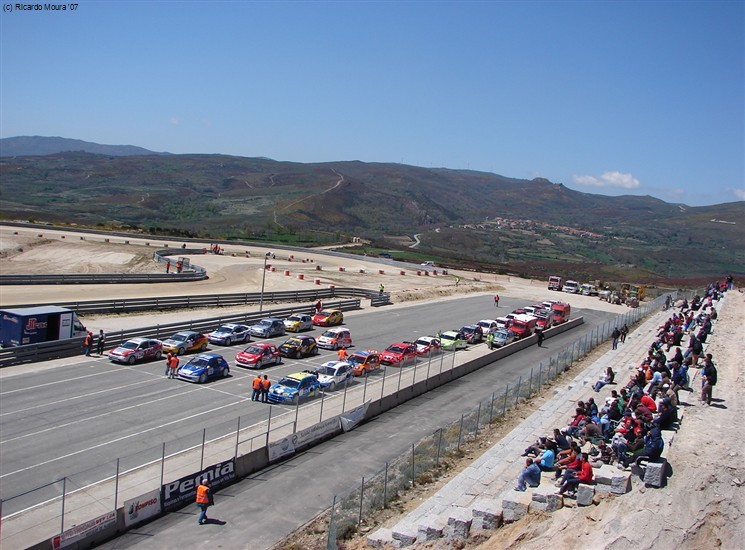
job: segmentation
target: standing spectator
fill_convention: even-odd
[[[214,504],[213,495],[210,486],[209,480],[203,478],[197,488],[196,497],[196,504],[200,511],[197,524],[202,525],[208,522],[207,511],[208,507]]]
[[[319,313],[322,311],[323,305],[321,300],[320,299],[316,302],[315,307],[315,313]]]
[[[91,356],[91,351],[93,344],[93,333],[90,331],[88,331],[83,341],[84,353],[85,356]]]
[[[252,381],[252,394],[251,401],[260,401],[262,385],[262,381],[261,377],[258,373]]]
[[[337,352],[338,360],[341,361],[346,361],[348,357],[348,354],[346,350],[342,345]]]
[[[491,331],[487,333],[486,340],[487,345],[490,350],[493,350],[495,337],[493,332]]]
[[[538,328],[536,330],[537,339],[537,343],[538,347],[542,347],[542,343],[544,339],[544,334],[542,329]]]
[[[618,327],[615,327],[611,335],[612,337],[612,350],[616,350],[617,349],[618,341],[621,335],[620,331],[619,331]]]
[[[170,258],[166,263],[166,273],[168,274],[170,271],[170,265],[171,267]]]
[[[702,384],[701,401],[705,402],[707,405],[711,405],[713,385],[714,387],[717,382],[717,377],[718,375],[717,370],[712,360],[712,354],[706,354],[706,359],[704,360],[704,364],[702,372],[703,379]]]
[[[379,294],[382,296],[385,290],[383,283],[380,283],[379,288]]]
[[[181,273],[183,264],[181,260],[179,260],[176,265],[176,269],[177,273]]]
[[[525,467],[521,472],[518,478],[517,485],[514,489],[522,492],[527,490],[526,483],[532,487],[537,487],[540,483],[541,471],[537,464],[530,458],[526,459]]]
[[[105,334],[103,329],[100,329],[98,337],[97,346],[97,352],[99,356],[103,355],[103,353],[105,345]]]
[[[495,307],[499,307],[499,302],[500,298],[499,294],[495,294],[494,299],[494,301]]]
[[[268,397],[270,388],[272,384],[265,373],[261,382],[261,401],[264,403],[268,403]]]
[[[620,333],[620,342],[624,344],[629,331],[628,327],[625,323],[621,328]]]
[[[170,354],[167,360],[168,373],[168,377],[172,379],[177,377],[178,370],[180,362],[177,354],[168,353]]]
[[[455,279],[455,286],[458,287],[461,279],[460,277],[456,276]]]

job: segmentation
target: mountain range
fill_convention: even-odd
[[[360,253],[374,254],[384,250],[404,259],[429,259],[488,269],[537,275],[555,273],[580,278],[642,281],[687,280],[745,273],[745,201],[698,207],[670,203],[648,196],[606,196],[579,192],[544,179],[523,180],[483,172],[363,162],[298,163],[222,155],[177,155],[152,153],[136,147],[131,154],[99,153],[80,149],[41,155],[7,155],[6,140],[2,140],[0,216],[6,219],[26,219],[218,239],[272,240],[305,246],[349,241],[354,235],[372,242],[359,248]],[[34,138],[42,151],[54,150],[53,141],[43,145],[44,138]],[[57,147],[68,148],[75,140],[63,140]]]

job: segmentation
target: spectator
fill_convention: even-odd
[[[103,355],[105,344],[106,337],[103,329],[100,329],[98,337],[97,346],[97,353],[99,356]]]
[[[268,403],[268,399],[269,391],[271,387],[271,383],[269,379],[268,380],[268,375],[264,375],[261,384],[261,401],[264,403]]]
[[[579,484],[582,483],[589,484],[593,482],[593,471],[592,466],[589,462],[587,453],[582,453],[579,457],[579,469],[576,471],[568,469],[565,473],[565,475],[563,483],[557,494],[562,495],[567,491],[574,491]]]
[[[704,363],[702,372],[703,380],[702,382],[701,401],[705,402],[707,405],[711,405],[713,387],[716,385],[718,375],[717,370],[713,362],[711,354],[707,354]]]
[[[611,334],[612,340],[612,350],[616,350],[617,349],[618,341],[620,337],[621,334],[618,328],[619,327],[615,327]]]
[[[91,351],[93,344],[93,335],[92,331],[88,331],[83,341],[84,353],[85,356],[91,356]]]
[[[614,382],[615,374],[612,367],[608,366],[606,370],[605,374],[601,379],[597,381],[593,387],[595,392],[599,392],[601,388],[605,386]]]
[[[517,485],[514,489],[517,491],[526,491],[527,488],[526,483],[532,487],[537,487],[540,483],[541,470],[535,462],[531,459],[527,457],[525,467],[521,472],[518,478]]]

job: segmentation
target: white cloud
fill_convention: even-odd
[[[177,117],[173,116],[169,118],[169,123],[174,126],[179,125],[180,121]]]
[[[640,187],[640,182],[631,174],[614,171],[612,172],[605,172],[598,177],[589,175],[573,175],[572,178],[575,184],[583,186],[606,187],[613,187],[627,189],[635,189]]]
[[[745,189],[741,188],[737,188],[732,190],[733,193],[738,200],[745,200]]]

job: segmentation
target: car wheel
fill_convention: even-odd
[[[157,351],[155,356],[155,360],[160,360],[162,357],[162,353],[159,349],[159,351]]]
[[[224,378],[229,376],[229,368],[225,367],[222,371],[222,377]]]
[[[185,348],[181,347],[177,350],[177,355],[184,355],[186,352]]]
[[[130,356],[127,361],[127,362],[129,365],[133,365],[135,362],[135,358],[134,356]]]
[[[203,373],[199,378],[199,383],[205,383],[207,380],[207,375]]]
[[[295,358],[297,359],[301,359],[302,358],[302,354],[300,350],[297,350],[295,354]]]
[[[334,345],[333,350],[336,351],[340,348],[339,347],[338,343],[334,343]]]
[[[233,343],[232,342],[231,338],[227,338],[225,342],[226,347],[227,346],[229,346]]]
[[[200,352],[201,350],[202,352],[206,350],[207,348],[207,344],[206,342],[202,344],[200,348]]]
[[[328,386],[328,390],[330,391],[334,391],[336,388],[336,384],[337,383],[333,382]]]
[[[281,362],[281,357],[279,356],[277,356],[274,361],[275,365],[279,365]]]

